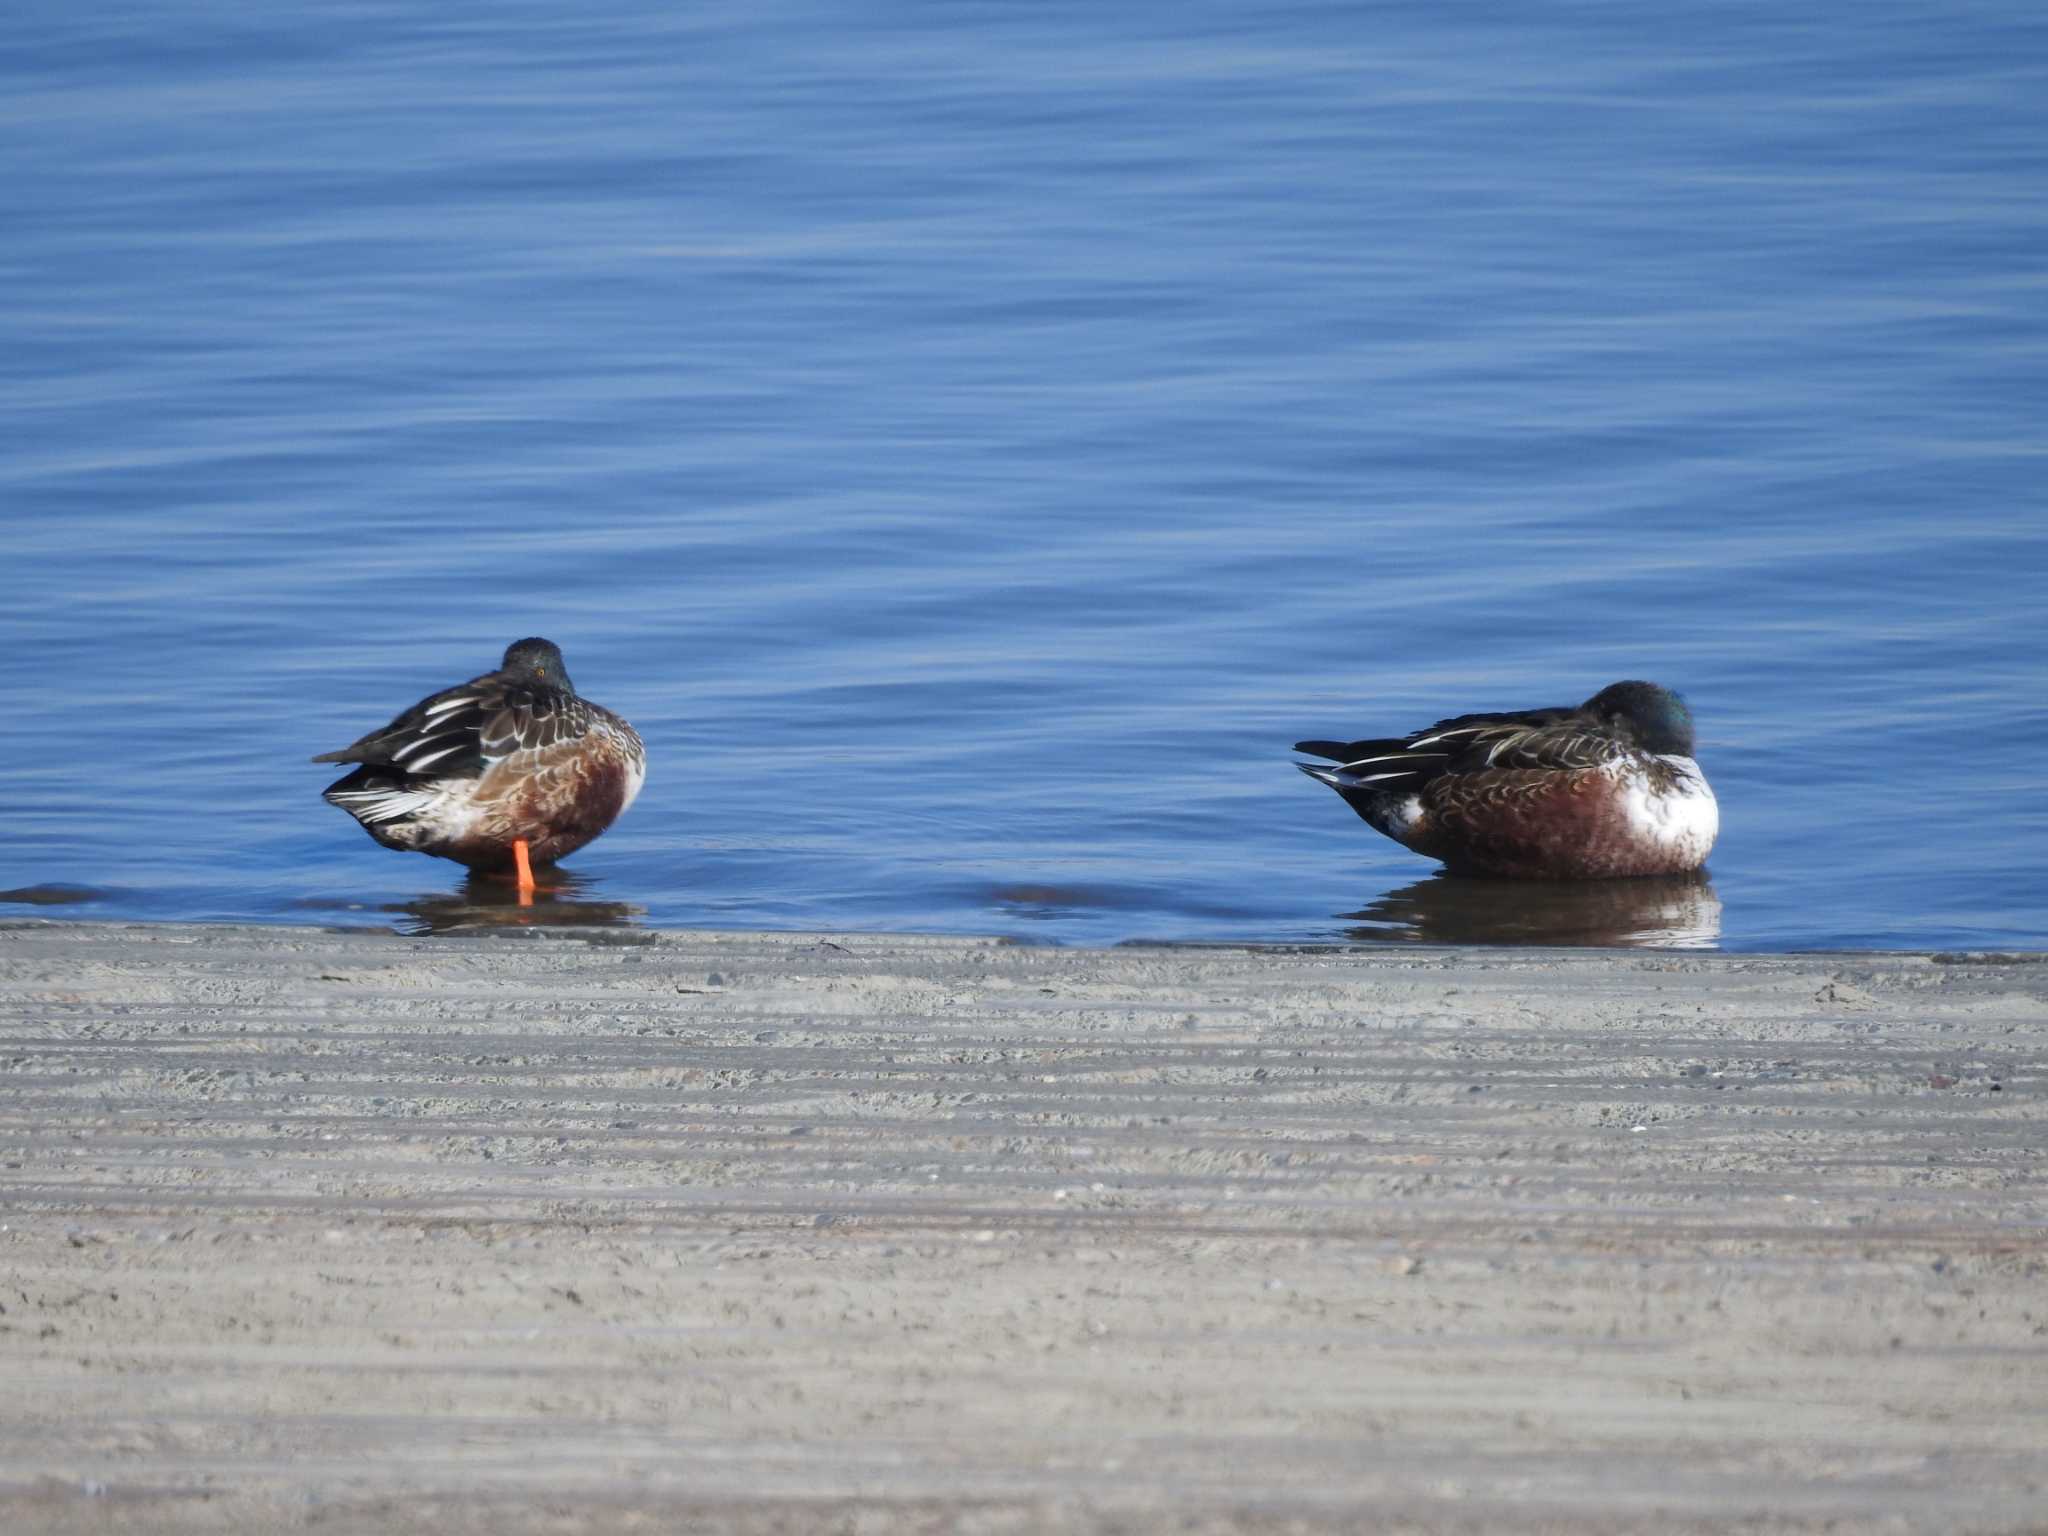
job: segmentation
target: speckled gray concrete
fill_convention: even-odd
[[[949,939],[689,934],[402,939],[365,933],[22,923],[0,934],[0,1527],[10,1531],[1153,1531],[2025,1531],[2048,1523],[2048,964],[1966,957],[1707,957],[1634,953],[1030,949]]]

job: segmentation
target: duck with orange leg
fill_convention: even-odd
[[[379,844],[457,861],[473,869],[510,876],[526,906],[538,888],[533,868],[549,866],[598,837],[632,803],[645,778],[645,743],[623,718],[577,694],[554,643],[530,637],[508,646],[500,668],[429,696],[349,746],[311,760],[359,765],[324,791],[323,798],[351,814]]]
[[[1633,680],[1612,684],[1578,706],[1456,716],[1404,736],[1353,741],[1303,741],[1295,749],[1334,763],[1295,765],[1335,790],[1367,824],[1413,851],[1443,862],[1451,872],[1511,878],[1564,880],[1682,874],[1701,868],[1719,832],[1718,802],[1694,758],[1694,719],[1680,695],[1653,683]]]

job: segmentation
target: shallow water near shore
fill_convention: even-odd
[[[2048,21],[2022,5],[1393,13],[1321,5],[867,11],[801,3],[703,15],[632,3],[588,19],[518,3],[475,18],[334,3],[273,14],[187,3],[38,16],[0,48],[10,219],[0,361],[16,429],[0,460],[7,598],[0,608],[0,914],[464,927],[505,921],[1002,933],[1056,943],[1189,939],[2037,948],[2048,942],[2048,502],[2042,476]],[[1296,738],[1393,732],[1464,710],[1569,703],[1630,675],[1687,693],[1724,828],[1704,879],[1565,889],[1450,881],[1374,833],[1287,765]],[[317,796],[330,771],[306,764],[532,632],[561,642],[581,690],[635,721],[653,756],[642,800],[529,911],[451,865],[384,852]]]

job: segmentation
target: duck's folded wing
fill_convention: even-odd
[[[1574,711],[1558,708],[1507,713],[1473,714],[1449,718],[1403,738],[1366,739],[1348,743],[1307,741],[1296,744],[1296,750],[1337,761],[1338,770],[1313,770],[1316,776],[1349,787],[1379,786],[1415,788],[1445,773],[1468,773],[1494,766],[1543,767],[1589,766],[1592,760],[1582,727],[1571,726]]]
[[[1617,744],[1581,711],[1569,708],[1548,708],[1510,713],[1467,715],[1444,720],[1404,740],[1400,749],[1409,754],[1439,754],[1445,759],[1445,771],[1465,773],[1492,767],[1577,769],[1596,765],[1612,756]]]
[[[1488,768],[1575,771],[1598,767],[1615,759],[1626,748],[1613,736],[1583,717],[1570,717],[1551,723],[1521,726],[1503,730],[1474,733],[1454,765],[1457,772],[1476,772]]]
[[[490,750],[507,728],[499,725],[517,706],[510,691],[478,679],[421,701],[378,730],[369,733],[344,749],[315,756],[314,762],[357,763],[397,769],[409,775],[439,777],[478,774],[499,754]]]

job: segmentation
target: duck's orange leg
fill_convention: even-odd
[[[519,906],[532,906],[536,886],[530,861],[529,846],[525,839],[515,839],[512,846],[515,863]]]

